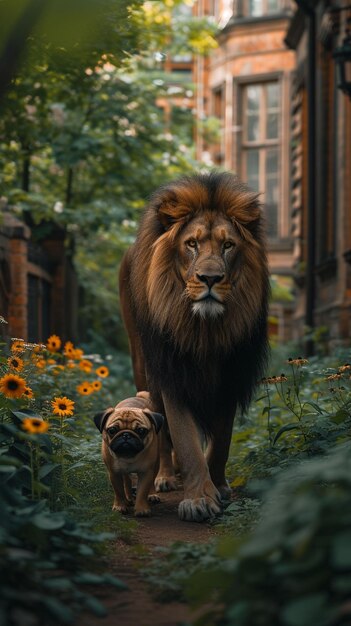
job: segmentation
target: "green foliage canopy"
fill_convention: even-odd
[[[4,203],[23,213],[31,226],[34,238],[40,240],[48,230],[48,224],[58,224],[68,232],[67,249],[74,254],[80,282],[85,293],[82,326],[90,326],[97,332],[104,332],[97,320],[104,318],[104,328],[117,325],[116,264],[123,250],[130,241],[140,210],[152,190],[165,180],[193,168],[193,114],[188,102],[193,93],[190,76],[180,82],[177,77],[176,95],[171,104],[172,115],[166,116],[162,103],[173,100],[175,76],[167,75],[156,54],[161,51],[161,58],[207,51],[214,45],[214,26],[191,16],[191,7],[185,13],[179,0],[143,3],[139,0],[69,0],[51,0],[34,12],[34,2],[23,0],[14,4],[5,0],[1,5],[0,62],[8,66],[11,44],[16,50],[16,62],[12,67],[12,81],[0,103],[0,193]]]

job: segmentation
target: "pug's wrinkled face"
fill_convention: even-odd
[[[127,458],[132,458],[142,451],[152,441],[154,434],[154,430],[150,420],[142,409],[116,409],[108,418],[105,425],[103,434],[111,452],[118,457]]]
[[[112,455],[128,458],[134,457],[149,445],[160,430],[164,422],[164,416],[147,408],[143,409],[135,408],[118,408],[118,404],[117,407],[108,409],[95,415],[94,420],[95,425],[103,435],[103,439],[107,445]]]

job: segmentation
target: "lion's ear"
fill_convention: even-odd
[[[259,194],[245,191],[236,197],[234,202],[227,212],[227,214],[236,228],[242,239],[252,243],[255,239],[261,216],[261,208],[258,200]]]
[[[249,226],[253,222],[258,220],[261,216],[261,211],[259,206],[251,206],[246,210],[240,210],[235,213],[234,218],[244,226]]]
[[[167,231],[173,224],[185,221],[191,211],[184,204],[180,203],[176,194],[173,190],[168,190],[167,194],[163,194],[156,206],[158,219]]]
[[[244,226],[249,226],[253,222],[258,220],[261,215],[261,208],[258,200],[259,194],[255,192],[246,192],[240,194],[235,198],[235,202],[227,212],[230,218],[238,222]]]

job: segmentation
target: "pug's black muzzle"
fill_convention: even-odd
[[[138,437],[133,431],[123,431],[116,436],[110,443],[110,447],[113,453],[120,457],[130,458],[134,456],[143,450],[144,446],[142,442]]]

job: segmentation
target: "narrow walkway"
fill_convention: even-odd
[[[180,521],[177,514],[177,508],[182,496],[181,491],[160,494],[162,501],[153,507],[153,517],[138,520],[138,528],[135,534],[135,541],[130,547],[121,541],[117,542],[115,556],[112,557],[110,573],[124,581],[128,586],[128,591],[121,592],[110,588],[106,590],[102,589],[98,596],[108,610],[108,616],[102,619],[88,614],[82,615],[76,626],[176,626],[190,624],[193,614],[187,605],[179,602],[159,603],[152,596],[138,569],[141,563],[141,559],[136,548],[136,544],[142,547],[144,553],[153,555],[157,546],[167,546],[176,541],[181,541],[195,543],[205,543],[211,539],[212,531],[208,525]]]

